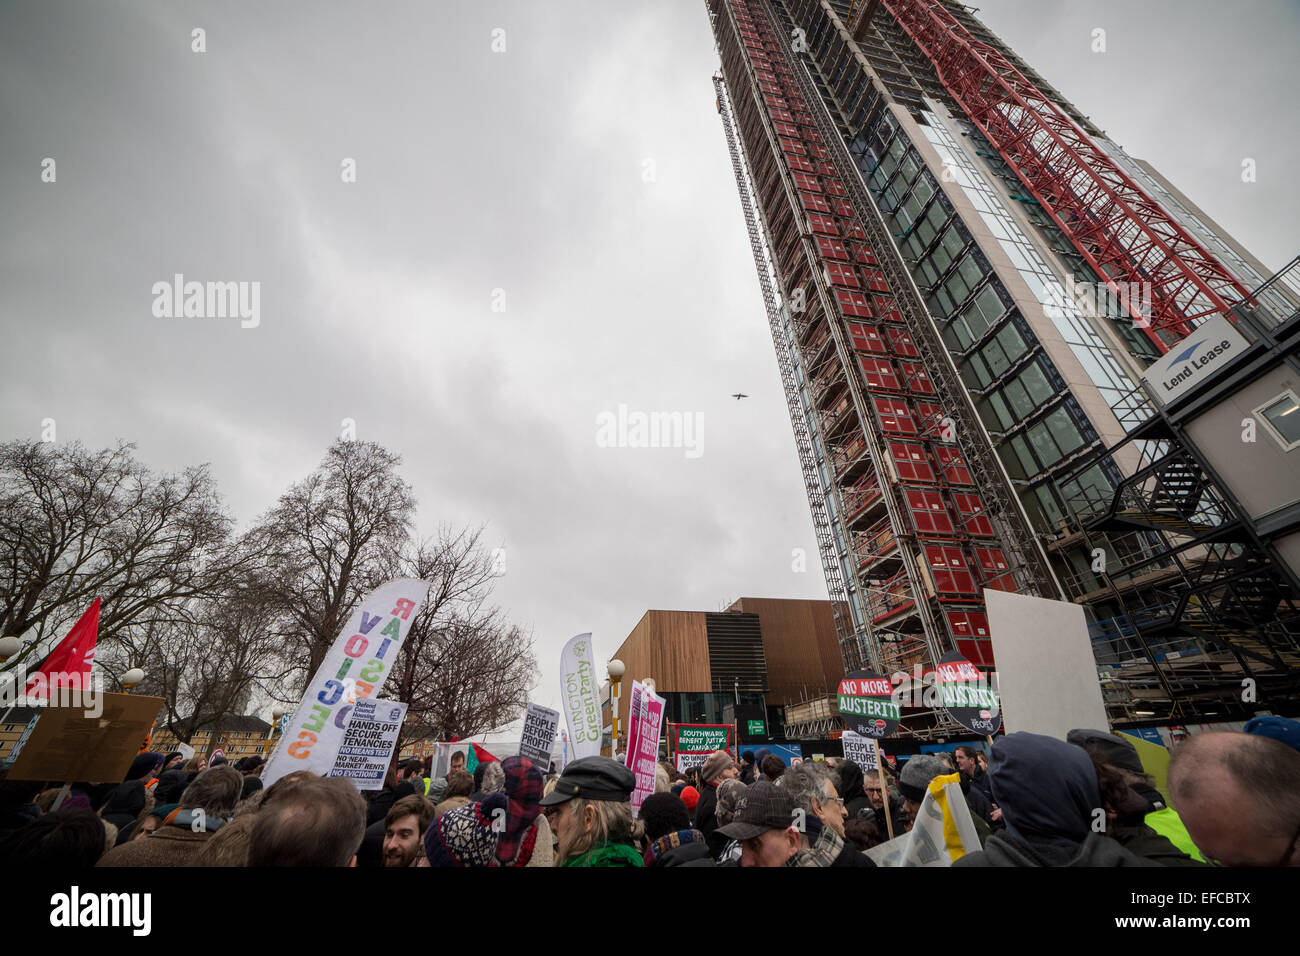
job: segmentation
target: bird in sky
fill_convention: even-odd
[[[749,397],[749,396],[743,393],[736,393],[730,396],[738,400]]]

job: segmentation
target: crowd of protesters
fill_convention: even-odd
[[[18,781],[0,781],[0,862],[40,867],[273,866],[451,867],[873,867],[868,851],[911,830],[933,780],[956,775],[982,848],[956,859],[954,866],[1300,866],[1300,721],[1265,716],[1248,722],[1245,733],[1201,732],[1173,749],[1165,800],[1128,737],[1094,730],[1073,730],[1066,741],[1022,731],[998,738],[989,754],[965,744],[948,753],[917,755],[868,774],[842,757],[787,765],[768,751],[718,752],[681,774],[664,761],[657,769],[655,789],[633,814],[634,774],[620,762],[603,756],[578,759],[556,773],[519,756],[480,763],[471,775],[457,752],[445,777],[425,777],[425,763],[415,758],[392,767],[382,789],[363,796],[347,781],[296,771],[262,788],[260,756],[207,767],[180,754],[141,753],[120,785],[51,787]]]

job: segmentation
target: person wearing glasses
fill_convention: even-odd
[[[781,778],[780,789],[789,794],[795,805],[795,824],[801,835],[801,847],[790,865],[814,867],[841,866],[874,867],[874,862],[845,839],[845,822],[848,816],[844,801],[839,795],[835,771],[825,763],[805,761],[787,771]]]

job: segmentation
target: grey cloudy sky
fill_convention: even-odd
[[[417,3],[6,3],[0,16],[0,438],[38,437],[42,419],[55,418],[60,438],[99,447],[129,438],[149,465],[167,470],[207,461],[242,527],[315,466],[348,417],[361,437],[397,450],[420,501],[420,526],[487,522],[490,544],[506,546],[507,571],[495,594],[515,622],[534,628],[541,671],[533,699],[556,707],[559,648],[572,634],[592,630],[598,654],[608,657],[647,608],[715,609],[739,595],[826,598],[789,427],[709,76],[718,66],[703,2],[461,2]],[[985,0],[980,17],[1133,154],[1151,162],[1274,269],[1296,254],[1294,56],[1300,29],[1296,3],[1120,2]],[[178,272],[188,280],[261,282],[260,327],[242,330],[237,319],[155,318],[151,287]],[[683,449],[598,448],[596,416],[618,408],[702,414],[702,456],[688,459]],[[1240,182],[1240,161],[1257,159],[1258,182]],[[1092,28],[1107,29],[1107,53],[1090,52]],[[190,52],[192,28],[206,29],[207,53]],[[57,183],[40,182],[43,158],[57,160]],[[343,159],[356,159],[357,182],[341,182]],[[808,570],[792,571],[792,549],[808,552]],[[491,51],[493,29],[505,29],[506,52]],[[492,311],[493,289],[505,290],[505,312]]]

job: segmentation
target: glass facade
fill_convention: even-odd
[[[868,187],[883,214],[965,383],[976,400],[977,409],[1035,527],[1044,534],[1057,530],[1065,514],[1052,489],[1053,476],[1074,458],[1099,444],[1099,436],[995,271],[895,117],[885,110],[877,122],[854,142],[853,151]],[[925,133],[944,159],[944,176],[956,180],[1021,273],[1113,408],[1130,400],[1136,385],[1093,331],[988,185],[932,113]],[[1097,468],[1091,480],[1099,485],[1113,484],[1119,475]]]

